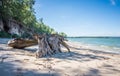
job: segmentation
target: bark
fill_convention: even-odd
[[[68,46],[64,41],[65,40],[64,37],[60,36],[55,34],[51,35],[48,36],[44,34],[45,35],[34,35],[35,39],[38,40],[38,44],[39,46],[37,51],[36,52],[36,56],[37,58],[45,56],[49,56],[47,55],[51,56],[51,55],[56,53],[63,52],[61,50],[61,46],[59,45],[63,45],[66,49],[67,48],[70,53],[70,50]]]
[[[37,41],[32,39],[33,40],[25,39],[17,38],[19,39],[15,39],[8,41],[8,46],[15,48],[21,49],[26,47],[38,44],[38,42]]]
[[[53,54],[57,53],[61,53],[62,52],[61,47],[61,45],[65,47],[68,51],[69,53],[70,51],[69,47],[65,42],[65,41],[64,37],[60,36],[56,34],[48,35],[44,34],[42,35],[34,34],[33,38],[34,36],[35,39],[34,40],[20,39],[15,39],[11,40],[8,42],[8,46],[10,46],[14,48],[23,48],[34,45],[38,44],[38,48],[36,52],[36,56],[37,58],[45,56],[51,56]]]

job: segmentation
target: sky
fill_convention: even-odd
[[[43,22],[47,25],[48,25],[52,28],[59,32],[64,32],[69,36],[120,36],[120,0],[35,0],[35,3],[34,8],[36,17],[39,21],[40,18],[43,18]]]

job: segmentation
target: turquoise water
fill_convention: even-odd
[[[101,45],[105,46],[114,47],[120,48],[120,37],[81,37],[79,38],[66,38],[70,41],[73,41],[82,43],[87,44],[97,45],[100,46],[98,45],[102,46]]]

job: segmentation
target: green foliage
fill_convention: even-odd
[[[60,32],[59,35],[66,37],[68,36],[63,32]]]
[[[14,34],[10,36],[12,37],[10,38],[19,38],[21,37],[16,34]]]
[[[54,29],[49,27],[50,26],[48,26],[44,24],[42,19],[40,19],[38,23],[37,21],[36,27],[35,25],[36,29],[37,32],[49,34],[56,33]]]
[[[0,37],[3,38],[18,38],[21,37],[15,34],[11,35],[11,34],[4,31],[0,31]]]
[[[0,14],[3,19],[13,19],[23,24],[24,24],[25,27],[29,29],[33,29],[35,31],[33,32],[42,33],[53,34],[58,33],[52,28],[51,28],[43,23],[43,19],[41,17],[40,21],[37,21],[35,16],[34,13],[35,13],[33,7],[33,6],[35,2],[35,0],[2,0],[2,8],[0,8],[1,11]],[[23,34],[22,37],[28,37],[28,36],[27,32],[26,34]],[[59,35],[66,36],[66,34],[62,32],[63,33],[59,33],[61,34]],[[30,30],[29,32],[31,32]],[[7,36],[6,34],[5,36]]]
[[[10,39],[11,35],[10,34],[3,31],[0,31],[0,37],[3,38],[9,37]]]
[[[23,33],[21,37],[24,38],[29,38],[31,36],[27,33]]]
[[[3,18],[10,19],[11,18],[16,20],[26,25],[27,27],[34,26],[35,21],[36,23],[36,17],[35,19],[33,7],[35,1],[33,0],[3,0],[2,3],[2,11],[1,11]]]

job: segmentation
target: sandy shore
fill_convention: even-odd
[[[5,43],[5,41],[0,41],[0,76],[120,76],[120,54],[114,54],[109,52],[105,52],[101,50],[92,49],[90,48],[91,47],[87,48],[83,45],[77,43],[71,42],[67,42],[70,47],[71,51],[71,53],[68,53],[66,49],[62,47],[63,53],[56,54],[51,57],[45,57],[37,59],[34,57],[34,53],[36,50],[35,46],[24,49],[15,49],[8,47]]]

